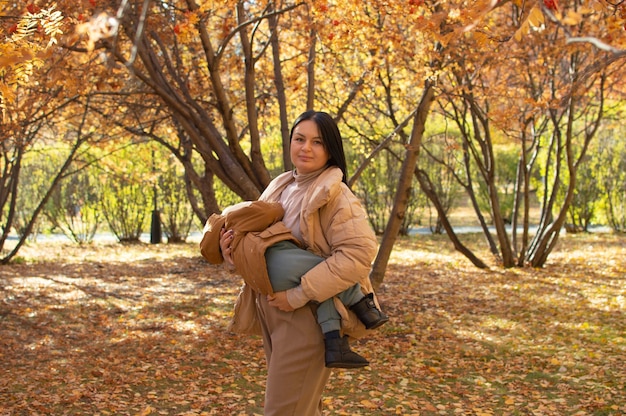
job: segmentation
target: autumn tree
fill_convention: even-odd
[[[612,68],[605,68],[606,52],[578,44],[563,47],[561,27],[548,25],[544,29],[522,35],[533,38],[533,42],[519,43],[510,39],[503,43],[500,37],[476,36],[464,46],[456,48],[455,64],[441,96],[443,114],[456,123],[462,138],[459,148],[464,150],[461,157],[465,162],[465,176],[459,179],[469,196],[492,252],[506,267],[528,264],[542,267],[555,244],[567,217],[567,212],[575,193],[576,173],[600,124],[604,110],[603,105],[607,97],[607,80],[611,78]],[[495,151],[499,132],[520,145],[515,210],[511,219],[503,217],[496,169],[498,162]],[[532,238],[529,231],[530,179],[535,169],[541,170],[542,184],[541,216],[538,230]],[[517,20],[536,27],[545,23],[543,11],[536,5],[531,10],[514,7],[512,27]],[[489,198],[491,223],[495,228],[495,239],[491,234],[477,201],[477,190],[483,186]],[[484,54],[476,60],[469,50],[477,50],[489,44]],[[490,49],[508,57],[496,62],[488,53]],[[584,34],[592,30],[579,20],[577,30]],[[505,226],[510,220],[513,225],[510,237]],[[523,236],[518,240],[517,230],[520,224]],[[507,27],[503,20],[498,27]],[[524,21],[524,13],[530,14]],[[562,193],[563,199],[556,198]]]
[[[552,129],[560,122],[564,122],[566,131],[558,155],[568,155],[571,159],[563,164],[575,177],[575,168],[584,158],[586,147],[596,128],[603,96],[602,82],[594,84],[593,80],[608,76],[612,68],[607,66],[624,56],[620,49],[603,43],[603,29],[615,34],[621,34],[614,25],[603,26],[602,22],[617,9],[600,4],[593,10],[571,4],[568,10],[559,12],[539,2],[480,2],[466,11],[455,6],[430,8],[419,2],[413,2],[418,8],[424,33],[429,30],[435,43],[428,62],[437,77],[436,91],[442,104],[448,99],[451,106],[443,105],[445,115],[459,123],[460,130],[475,136],[477,140],[458,147],[465,150],[465,156],[458,157],[467,167],[466,180],[457,176],[466,190],[486,186],[497,231],[495,240],[489,234],[487,221],[481,212],[476,197],[473,203],[494,254],[497,258],[504,257],[504,265],[527,264],[512,253],[504,225],[512,219],[503,217],[495,177],[497,169],[493,139],[494,132],[503,132],[511,137],[519,137],[516,132],[525,131],[510,123],[512,117],[502,116],[512,103],[523,104],[524,98],[516,96],[521,90],[516,89],[504,90],[500,100],[493,99],[496,90],[520,84],[512,79],[520,69],[528,68],[529,79],[528,88],[536,81],[552,87],[551,105],[526,103],[527,107],[516,106],[520,121],[540,113]],[[456,247],[478,266],[486,268],[486,263],[465,247],[454,231],[437,196],[433,183],[439,179],[430,177],[418,166],[415,173],[422,188],[440,212],[442,223]],[[544,228],[532,242],[532,265],[542,265],[554,245],[563,220],[559,213],[557,222],[542,222]],[[586,113],[589,124],[585,136],[577,143],[572,143],[576,136],[572,122]],[[524,41],[530,38],[529,49],[535,49],[514,67],[505,66],[516,49],[523,58]],[[569,98],[583,97],[583,93],[576,94],[582,85],[587,85],[586,91],[598,91],[594,100],[584,99],[576,102],[581,108],[571,107]],[[403,93],[390,95],[390,109],[407,108],[398,104]],[[563,115],[572,111],[569,124],[560,117],[551,117],[547,108],[555,105],[552,109]],[[396,70],[394,82],[398,85],[415,85],[398,76]],[[583,16],[587,18],[593,13],[594,27],[582,24]],[[400,209],[396,218],[392,217],[390,223],[401,220],[405,212]],[[399,198],[410,186],[410,180],[405,187],[398,186]],[[396,17],[395,23],[409,21],[406,12],[404,18]],[[529,130],[538,137],[537,126],[548,126],[540,123]],[[586,40],[591,40],[581,49],[567,45],[579,45]],[[477,98],[480,90],[483,95],[485,108]],[[406,161],[417,147],[409,146]],[[384,237],[381,249],[391,250]],[[535,80],[543,73],[549,75],[549,79]],[[381,279],[375,264],[374,280]],[[552,202],[545,212],[550,212],[556,207]],[[384,270],[385,259],[378,253],[383,265],[378,270]],[[557,187],[562,185],[563,176],[558,178]],[[568,53],[574,60],[567,66]],[[386,111],[386,115],[392,119],[393,111]],[[402,46],[394,45],[394,51],[401,50]],[[547,163],[552,170],[554,158]],[[529,195],[529,190],[515,195]],[[513,240],[519,244],[514,230]],[[393,39],[393,34],[386,32],[388,38]],[[393,229],[388,238],[394,239]],[[473,183],[482,177],[481,184]],[[534,74],[534,67],[542,70]],[[554,183],[547,186],[554,191]],[[398,136],[406,134],[399,129]],[[549,87],[538,94],[547,93]],[[575,151],[567,153],[565,147]],[[592,35],[585,39],[581,34]],[[451,107],[456,101],[461,105]],[[394,56],[393,62],[401,61]],[[566,189],[574,183],[568,182]]]
[[[2,234],[0,238],[0,249],[5,249],[8,236],[15,224],[19,202],[23,189],[19,186],[25,155],[40,145],[53,140],[64,144],[66,151],[64,157],[51,175],[46,187],[31,204],[33,209],[23,221],[18,242],[12,247],[8,247],[0,262],[5,263],[15,256],[27,238],[55,188],[67,172],[74,157],[90,135],[84,128],[86,109],[85,103],[80,101],[72,88],[67,88],[69,78],[60,75],[61,62],[65,59],[66,53],[56,45],[62,33],[63,14],[53,6],[41,8],[31,3],[21,10],[12,2],[5,11],[10,18],[6,41],[0,44],[3,52],[0,62],[0,106],[2,111],[1,132],[2,155],[0,166],[2,173],[0,180],[0,213],[2,221]],[[56,125],[54,119],[62,115],[68,125]]]
[[[92,98],[92,109],[137,136],[154,139],[172,152],[185,168],[185,178],[192,192],[187,193],[200,220],[221,208],[214,189],[221,182],[242,199],[255,199],[273,175],[290,167],[286,155],[290,119],[306,108],[317,107],[336,115],[346,135],[359,150],[353,154],[356,181],[365,164],[391,140],[406,148],[393,212],[383,239],[378,271],[383,271],[408,203],[413,174],[428,194],[428,178],[415,168],[432,103],[438,95],[466,99],[447,80],[464,79],[463,71],[474,81],[485,80],[483,85],[471,84],[482,89],[501,61],[513,55],[493,54],[493,46],[512,47],[511,53],[524,50],[521,40],[531,39],[541,50],[545,38],[569,51],[575,43],[586,51],[596,48],[606,53],[605,67],[621,58],[620,44],[606,36],[618,34],[622,7],[596,2],[599,7],[586,10],[573,3],[556,7],[556,3],[479,1],[470,7],[455,1],[442,3],[370,1],[337,4],[320,1],[299,2],[173,1],[146,0],[117,2],[89,1],[78,4],[58,2],[58,6],[77,31],[68,30],[64,45],[84,61],[101,63],[99,82],[95,82],[103,107]],[[594,20],[594,27],[607,33],[595,33],[581,23],[580,16]],[[502,128],[492,110],[490,124]],[[615,11],[609,24],[604,24],[607,11]],[[601,67],[590,65],[587,72],[598,73]],[[492,60],[483,60],[472,51],[482,52]],[[554,96],[563,99],[562,91],[557,85]],[[449,233],[458,249],[463,245]],[[478,104],[483,96],[475,92]],[[445,228],[445,215],[439,215]],[[469,134],[477,133],[472,125]]]
[[[100,207],[102,192],[92,166],[84,166],[75,160],[70,168],[66,177],[54,190],[43,213],[52,226],[71,240],[79,244],[91,243],[102,222],[102,213]],[[55,167],[59,163],[50,163],[50,167]],[[80,156],[75,159],[81,159],[85,156]],[[48,163],[45,159],[42,163]],[[40,169],[44,172],[48,169]]]
[[[105,52],[108,63],[122,63],[140,83],[134,85],[136,97],[128,107],[136,115],[134,124],[127,126],[137,134],[153,138],[174,151],[185,168],[186,176],[201,195],[203,204],[193,207],[202,220],[220,209],[214,193],[214,178],[218,179],[243,199],[256,199],[270,179],[270,171],[266,165],[261,138],[272,133],[272,124],[278,132],[286,130],[266,119],[274,116],[275,89],[267,76],[257,77],[258,69],[271,70],[274,56],[269,53],[273,27],[288,12],[302,6],[296,4],[279,8],[270,8],[263,5],[228,2],[219,5],[208,2],[198,4],[192,1],[180,2],[174,7],[168,3],[154,2],[129,2],[127,7],[120,10],[119,30],[100,38],[98,43],[87,46]],[[158,120],[165,121],[167,128],[150,128]],[[282,154],[275,168],[281,169],[282,158]],[[280,145],[281,137],[274,136],[273,140]],[[144,98],[146,94],[152,98],[149,105]],[[99,25],[98,20],[93,20],[88,24]]]

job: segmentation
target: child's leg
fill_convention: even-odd
[[[324,260],[323,258],[303,249],[288,241],[283,241],[273,245],[266,250],[265,255],[269,277],[274,291],[284,291],[295,287],[299,285],[302,277],[306,272]]]
[[[351,350],[347,336],[342,337],[340,332],[341,326],[340,316],[336,309],[332,298],[319,304],[317,311],[317,318],[322,330],[324,334],[325,348],[325,366],[332,368],[361,368],[370,364],[365,358]]]
[[[341,300],[341,302],[348,307],[356,304],[364,298],[363,292],[359,283],[356,284],[340,293],[336,296]]]
[[[270,246],[265,252],[268,274],[274,291],[283,291],[299,286],[302,275],[325,259],[303,249],[288,241],[283,241]],[[356,284],[337,295],[344,305],[353,308],[360,320],[364,322],[368,329],[378,327],[388,320],[386,316],[376,309],[372,299],[363,295],[360,284]],[[340,317],[334,306],[332,298],[319,304],[318,313],[318,320],[324,333],[340,330]]]
[[[374,300],[374,293],[368,293],[359,302],[350,305],[350,309],[354,312],[367,329],[374,329],[379,327],[388,321],[389,317],[378,308]]]
[[[332,298],[318,304],[317,312],[317,320],[324,334],[328,333],[332,331],[339,331],[341,328],[341,317],[336,309]]]
[[[282,291],[299,286],[302,275],[325,259],[298,247],[294,244],[289,242],[280,242],[268,248],[265,254],[269,277],[274,291]],[[370,363],[364,358],[350,349],[348,338],[340,335],[341,319],[331,298],[319,304],[317,312],[318,321],[324,334],[325,350],[325,363],[326,367],[357,368],[366,366]]]

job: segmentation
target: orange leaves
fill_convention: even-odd
[[[196,35],[195,26],[200,19],[198,12],[186,12],[184,15],[184,20],[179,22],[174,25],[173,30],[177,37],[179,42],[186,44],[193,42]],[[221,37],[225,37],[231,29],[228,27],[222,27],[222,33]]]
[[[626,265],[626,246],[623,235],[563,236],[546,269],[478,270],[468,265],[446,240],[434,235],[399,240],[379,295],[383,307],[392,320],[369,337],[353,343],[353,348],[373,363],[363,370],[334,370],[323,398],[326,415],[474,415],[529,414],[549,416],[626,413],[621,393],[626,389],[624,361],[626,294],[622,279]],[[25,247],[23,263],[0,267],[0,361],[2,404],[5,413],[176,415],[263,415],[265,365],[260,338],[235,336],[225,331],[240,279],[202,261],[197,251],[197,242],[184,245],[99,245],[83,246],[36,244]]]
[[[26,8],[28,12],[32,14],[36,14],[40,12],[41,10],[42,9],[33,3],[29,3]]]
[[[518,29],[514,35],[514,39],[518,42],[531,31],[543,31],[549,23],[559,25],[569,28],[572,32],[567,36],[572,37],[579,36],[589,38],[606,39],[608,32],[608,42],[614,41],[617,36],[621,35],[622,26],[626,21],[626,17],[621,15],[621,19],[615,19],[620,13],[620,9],[626,15],[626,8],[622,3],[614,4],[601,1],[596,1],[572,7],[567,2],[560,6],[558,0],[540,0],[536,2],[513,2],[520,8],[524,7],[524,16]],[[622,47],[626,47],[626,43],[623,39],[619,43]],[[618,25],[611,25],[612,20],[618,20]],[[583,22],[592,23],[579,27]],[[582,28],[582,33],[576,33]]]
[[[539,6],[535,4],[530,10],[527,17],[523,21],[519,28],[515,33],[513,37],[519,43],[525,35],[533,28],[540,28],[544,25],[545,21],[544,15]]]
[[[581,37],[585,41],[603,49],[615,52],[626,47],[626,38],[624,34],[626,22],[626,6],[622,2],[614,3],[601,0],[579,4],[554,0],[542,0],[499,2],[485,0],[477,2],[464,11],[465,18],[460,20],[464,32],[473,32],[478,29],[486,33],[488,37],[498,39],[513,39],[517,42],[529,42],[528,36],[532,36],[532,43],[541,42],[542,37],[547,39],[558,27],[564,28],[556,42],[565,45],[571,39],[580,42]],[[612,48],[606,45],[601,45],[598,41],[611,43]],[[512,10],[502,13],[509,6]],[[458,31],[453,25],[447,27]],[[448,19],[445,23],[450,24],[452,20]],[[510,16],[515,16],[512,21]]]
[[[536,6],[534,6],[530,11],[527,19],[528,23],[534,27],[539,28],[545,23],[545,19],[540,7]]]
[[[7,67],[15,66],[21,63],[31,60],[35,57],[34,51],[28,48],[24,47],[19,47],[13,44],[0,44],[0,69]]]
[[[546,8],[550,10],[555,11],[559,8],[558,5],[558,1],[556,0],[542,0]]]
[[[35,73],[43,64],[42,58],[52,46],[56,45],[63,32],[64,15],[57,9],[55,4],[43,9],[31,2],[27,6],[17,21],[9,27],[8,36],[4,42],[0,44],[0,69],[3,73],[0,83],[0,109],[4,113],[7,109],[7,105],[13,102],[15,95],[15,90],[18,86],[27,84]]]

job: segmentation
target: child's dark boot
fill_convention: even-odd
[[[325,338],[325,365],[329,368],[360,368],[369,365],[369,363],[365,358],[351,350],[347,336],[336,338]]]
[[[369,293],[358,302],[350,307],[350,308],[364,324],[367,329],[374,329],[379,327],[389,320],[388,316],[378,309],[374,301],[373,293]]]

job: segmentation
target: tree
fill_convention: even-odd
[[[160,208],[163,229],[169,243],[177,243],[184,242],[188,236],[193,222],[195,218],[187,197],[184,174],[176,165],[177,161],[172,156],[168,157],[166,156],[164,161],[169,162],[165,168],[161,167],[162,171],[158,174],[158,178],[152,178],[157,181],[154,185],[155,199],[156,197],[155,206]]]
[[[80,162],[74,160],[72,166],[67,170],[67,175],[54,190],[45,209],[44,214],[54,228],[61,231],[65,236],[79,244],[92,243],[102,219],[100,205],[102,194],[101,188],[96,180],[96,176],[89,165],[77,168]],[[53,168],[59,163],[50,163]]]
[[[614,231],[625,233],[626,231],[626,182],[624,172],[626,172],[626,153],[613,153],[617,160],[612,160],[611,171],[605,178],[603,185],[606,192],[607,201],[606,202],[606,213],[609,224]]]
[[[611,43],[607,36],[617,34],[623,6],[598,3],[602,8],[587,8],[573,1],[557,8],[555,2],[479,1],[469,7],[458,1],[427,3],[417,0],[403,1],[344,2],[340,5],[319,1],[277,3],[273,2],[135,0],[97,3],[102,13],[95,15],[95,2],[58,2],[58,8],[77,22],[79,30],[67,36],[64,46],[76,52],[75,63],[104,57],[99,74],[99,97],[109,97],[123,107],[116,113],[113,106],[97,107],[103,114],[120,116],[115,122],[137,135],[157,140],[183,163],[187,181],[201,196],[187,192],[195,212],[201,221],[221,207],[214,190],[221,182],[242,199],[255,199],[272,176],[289,166],[286,155],[288,120],[312,105],[335,114],[348,138],[360,149],[355,155],[357,175],[371,158],[366,153],[385,151],[385,136],[407,147],[406,160],[397,191],[397,206],[382,242],[377,272],[382,271],[406,208],[406,196],[414,174],[427,194],[437,195],[419,166],[412,165],[427,127],[426,116],[434,98],[447,93],[451,102],[466,105],[468,117],[475,117],[466,137],[478,133],[476,127],[507,132],[500,121],[508,119],[477,105],[489,102],[486,87],[505,76],[497,71],[512,55],[528,67],[537,62],[523,61],[524,43],[551,50],[579,48],[584,56],[596,46],[606,55],[588,65],[575,82],[583,82],[623,58],[619,41]],[[561,89],[565,83],[556,83],[554,92],[557,111],[547,118],[548,100],[520,105],[519,96],[507,96],[524,115],[509,139],[537,138],[537,128],[549,128],[556,132],[567,98]],[[485,180],[494,214],[501,216],[496,183]],[[507,262],[512,258],[501,234],[496,235]],[[445,205],[438,204],[443,228],[452,229],[445,221]],[[467,161],[469,169],[481,168],[475,158]],[[520,55],[492,54],[509,48]],[[460,240],[449,233],[457,248],[464,249]],[[491,178],[493,165],[479,174]],[[555,71],[551,79],[556,82],[565,71]],[[511,107],[503,98],[496,106]],[[570,79],[571,91],[581,86]],[[551,243],[538,242],[536,247],[549,247]],[[472,85],[474,96],[462,88]],[[611,20],[604,19],[610,11],[616,12]],[[544,70],[542,80],[550,79]],[[520,169],[520,179],[527,173]]]
[[[460,194],[460,186],[457,180],[461,163],[456,158],[456,152],[452,151],[456,144],[454,140],[449,140],[455,133],[443,132],[445,133],[432,135],[426,138],[422,144],[422,157],[418,161],[419,171],[423,177],[436,178],[436,181],[428,182],[427,186],[435,195],[431,199],[435,199],[439,202],[440,211],[447,215],[457,204]],[[433,233],[440,234],[444,231],[441,219],[437,213],[434,226],[431,221],[430,228]]]
[[[2,149],[0,188],[0,217],[2,221],[2,234],[0,238],[0,249],[4,249],[10,232],[15,224],[21,189],[19,184],[25,155],[32,150],[38,142],[45,142],[55,136],[67,144],[67,151],[64,158],[36,201],[32,201],[32,211],[24,219],[17,243],[0,259],[0,263],[6,263],[16,255],[34,227],[39,216],[56,187],[66,173],[80,148],[91,135],[84,130],[85,106],[81,106],[72,88],[67,88],[67,77],[59,77],[61,64],[66,55],[56,45],[62,33],[63,14],[53,6],[41,7],[29,3],[24,10],[18,10],[16,2],[5,5],[10,24],[6,39],[0,46],[2,53],[0,65],[0,105],[2,112],[1,139]],[[50,121],[61,113],[68,122],[68,129],[57,127]]]
[[[204,163],[205,175],[196,173],[189,163],[185,164],[188,177],[201,192],[207,203],[203,217],[207,217],[218,205],[210,189],[202,185],[203,180],[212,183],[213,174],[243,199],[256,199],[270,179],[261,150],[259,119],[263,114],[263,102],[271,98],[267,95],[258,96],[256,68],[265,57],[270,36],[267,21],[270,16],[276,17],[295,7],[270,11],[263,6],[251,5],[245,8],[242,3],[227,2],[213,9],[209,3],[200,6],[192,1],[180,3],[179,9],[160,2],[129,2],[117,32],[109,40],[103,40],[97,46],[106,50],[111,60],[124,63],[158,101],[157,107],[164,110],[181,143],[189,143]],[[142,114],[142,125],[151,126],[151,121]],[[123,44],[132,45],[130,53],[125,53]]]
[[[18,9],[19,4],[15,2],[6,2],[2,4],[3,14],[0,18],[5,18],[9,27],[4,27],[6,35],[5,41],[0,43],[0,108],[3,118],[9,116],[11,109],[7,106],[15,101],[19,95],[19,88],[29,84],[31,79],[42,67],[47,59],[51,58],[56,49],[54,46],[58,41],[63,32],[63,15],[53,4],[41,7],[31,3],[25,6],[23,10]]]
[[[479,36],[461,41],[448,51],[451,58],[440,100],[442,114],[455,122],[461,134],[458,148],[463,150],[459,158],[465,161],[465,176],[458,178],[470,198],[492,252],[505,267],[529,265],[536,267],[542,266],[556,243],[575,193],[576,173],[584,159],[590,142],[597,130],[602,117],[607,82],[611,69],[607,71],[601,64],[606,58],[603,52],[595,53],[579,47],[563,47],[558,44],[561,34],[557,26],[550,34],[538,33],[533,34],[534,41],[522,45],[508,41],[503,44],[495,34],[483,37]],[[499,132],[521,145],[515,208],[511,222],[513,226],[511,239],[505,226],[509,219],[503,216],[501,195],[506,186],[498,184],[498,165],[503,161],[495,156]],[[539,153],[544,154],[542,212],[538,232],[531,238],[529,232],[530,179]],[[478,202],[479,189],[484,189],[489,201],[489,215],[496,231],[493,237]],[[521,246],[517,245],[517,229],[521,207],[523,211]],[[507,57],[508,61],[495,59],[490,50]],[[564,194],[563,203],[556,207],[558,192]],[[497,27],[506,27],[505,21],[500,20]],[[506,67],[507,62],[513,63],[517,69]],[[577,30],[585,32],[585,26],[581,23]],[[475,55],[470,51],[482,51],[482,55]],[[504,86],[508,89],[502,92],[499,86]],[[449,227],[448,234],[453,235],[453,230]],[[517,118],[519,124],[510,123]],[[473,264],[480,265],[474,257]]]
[[[0,239],[0,248],[4,248],[8,237],[15,220],[16,211],[21,189],[18,185],[25,153],[31,150],[35,140],[39,138],[42,131],[53,114],[60,112],[67,102],[49,108],[50,102],[44,99],[34,102],[30,99],[46,97],[46,94],[33,94],[27,97],[29,105],[19,106],[11,105],[10,110],[13,115],[21,115],[26,121],[12,125],[12,128],[3,131],[3,174],[0,183],[1,190],[0,197],[0,204],[2,216],[2,235]],[[17,243],[0,259],[0,263],[6,264],[16,255],[36,224],[38,217],[45,207],[55,189],[68,172],[72,162],[83,144],[90,138],[89,134],[82,131],[84,118],[76,126],[77,130],[69,134],[67,140],[67,152],[36,203],[29,219],[25,221]],[[52,129],[48,134],[55,134]]]
[[[366,211],[371,224],[376,234],[382,235],[393,206],[395,190],[391,185],[395,182],[399,174],[401,162],[400,154],[393,152],[386,152],[367,166],[354,185],[354,192],[361,201]],[[404,236],[408,235],[412,228],[417,222],[426,206],[426,201],[419,193],[419,189],[412,188],[408,203],[406,214],[401,224],[399,234]]]

